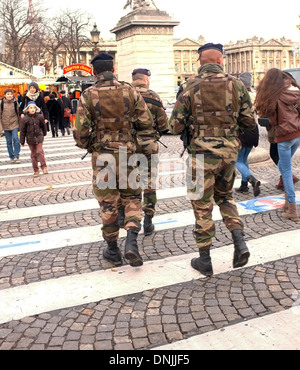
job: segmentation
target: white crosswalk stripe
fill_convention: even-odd
[[[142,267],[134,269],[127,265],[121,267],[45,280],[0,290],[0,324],[47,312],[146,291],[203,278],[190,265],[190,260],[198,253],[188,253],[176,256],[145,262]],[[200,335],[193,336],[188,339],[157,347],[158,350],[199,349],[263,349],[263,344],[267,348],[280,349],[279,345],[285,342],[288,350],[292,340],[283,341],[287,333],[293,337],[293,349],[300,349],[300,341],[296,329],[300,321],[300,311],[297,316],[294,309],[254,319],[246,324],[242,323]],[[18,237],[0,239],[0,259],[17,255],[57,249],[89,243],[102,242],[101,225],[81,227]],[[248,241],[251,257],[247,268],[273,261],[284,259],[299,254],[299,230],[282,232]],[[80,201],[13,209],[0,210],[0,223],[10,222],[98,209],[98,205],[94,198]],[[155,216],[154,221],[156,232],[191,226],[195,222],[193,213],[191,209]],[[58,141],[46,139],[44,148],[50,159],[49,165],[80,163],[80,156],[82,152],[75,148],[71,137],[59,138],[71,155],[77,158],[62,159],[66,154],[59,153]],[[270,196],[237,203],[241,216],[256,214],[276,209],[284,202],[282,193],[280,196]],[[212,250],[212,255],[215,276],[232,270],[233,244]],[[185,186],[166,189],[158,189],[158,199],[169,199],[187,196]],[[32,194],[46,189],[41,186],[12,189],[0,189],[0,196],[13,196],[17,194]],[[30,174],[8,175],[4,172],[13,165],[5,164],[7,153],[1,147],[0,154],[0,171],[0,182],[8,178],[29,176]],[[53,190],[68,187],[78,187],[90,184],[90,180],[65,184],[51,184]],[[90,158],[87,158],[77,170],[90,169]],[[174,171],[161,171],[161,175],[182,173],[183,169],[176,170],[176,165]],[[213,217],[216,221],[222,219],[217,207],[214,207]],[[32,163],[22,163],[13,167],[18,168],[30,167]],[[77,171],[71,167],[58,171]],[[120,237],[125,237],[125,230],[120,230]],[[297,199],[300,203],[300,192],[296,192]],[[276,335],[280,335],[280,341],[276,340]],[[166,157],[162,162],[171,160]],[[24,156],[30,154],[24,150]]]

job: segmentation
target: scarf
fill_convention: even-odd
[[[26,95],[30,100],[35,101],[36,101],[39,95],[39,91],[35,92],[37,93],[32,94],[28,91]]]
[[[199,68],[198,72],[199,74],[204,73],[214,73],[218,74],[220,73],[224,73],[224,69],[223,66],[220,65],[215,63],[207,63],[209,64],[205,64]]]

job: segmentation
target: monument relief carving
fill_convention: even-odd
[[[134,10],[139,8],[143,8],[150,7],[152,2],[152,5],[157,9],[158,9],[154,1],[155,0],[151,0],[151,2],[147,0],[127,0],[127,2],[124,7],[125,10],[128,6],[129,7]]]

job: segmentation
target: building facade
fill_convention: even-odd
[[[253,38],[225,45],[225,66],[227,73],[231,74],[238,77],[243,72],[248,71],[252,73],[253,79],[253,85],[257,86],[259,82],[264,76],[267,70],[274,68],[282,69],[299,67],[299,63],[296,52],[296,44],[291,41],[284,38],[284,37],[279,40],[275,39],[271,39],[266,41],[262,38],[254,37]]]
[[[231,42],[225,45],[224,66],[226,72],[238,77],[243,72],[248,71],[252,73],[253,77],[253,85],[256,86],[263,77],[267,70],[274,67],[280,69],[300,67],[300,60],[297,54],[297,49],[298,45],[290,40],[285,39],[284,37],[279,40],[275,39],[265,40],[262,38],[255,37],[243,41]],[[197,49],[207,41],[201,36],[196,40],[188,38],[174,40],[173,44],[174,68],[175,72],[174,79],[174,93],[180,84],[192,76],[196,75],[199,65]],[[114,56],[116,64],[116,74],[118,74],[118,63],[117,42],[112,39],[108,40],[100,39],[98,45],[95,47],[90,43],[81,49],[79,55],[79,63],[89,65],[95,53],[101,51],[106,51]],[[58,56],[58,65],[62,68],[70,64],[66,51],[61,50]]]

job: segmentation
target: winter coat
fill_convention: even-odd
[[[49,121],[49,115],[47,107],[45,102],[44,99],[40,93],[39,94],[36,100],[35,101],[36,105],[40,108],[43,114],[45,119]],[[26,94],[22,101],[20,108],[20,114],[23,114],[23,110],[27,107],[29,101],[32,101]]]
[[[239,138],[241,142],[242,146],[248,148],[257,147],[259,142],[259,132],[258,125],[256,125],[256,126],[253,130],[244,128],[240,128],[239,131]]]
[[[300,108],[300,90],[295,87],[290,87],[282,93],[277,103],[276,109],[273,113],[269,118],[271,126],[275,126],[275,143],[281,143],[279,142],[289,141],[300,136],[300,115],[298,111],[294,105],[297,104]]]
[[[0,126],[2,126],[2,130],[9,131],[11,131],[17,128],[19,128],[20,119],[19,114],[19,109],[18,104],[15,98],[11,99],[13,100],[8,100],[4,97],[0,102]]]
[[[34,115],[26,114],[22,120],[20,131],[20,141],[21,145],[25,145],[25,138],[28,145],[36,145],[43,142],[45,138],[43,137],[47,135],[47,130],[44,118],[42,114],[36,113]]]
[[[61,107],[61,119],[62,127],[66,128],[69,127],[70,127],[70,118],[68,117],[64,117],[64,108],[68,108],[71,109],[71,114],[73,114],[72,106],[71,104],[71,100],[65,96],[62,96],[58,101]]]
[[[61,109],[60,105],[58,101],[54,99],[49,99],[46,104],[48,111],[50,119],[53,118],[56,120],[54,121],[59,121],[61,116]]]
[[[71,113],[73,114],[72,109],[71,100],[65,96],[63,96],[57,101],[60,103],[62,110],[61,108],[62,115],[63,117],[64,109],[65,108],[69,108],[71,109]]]

